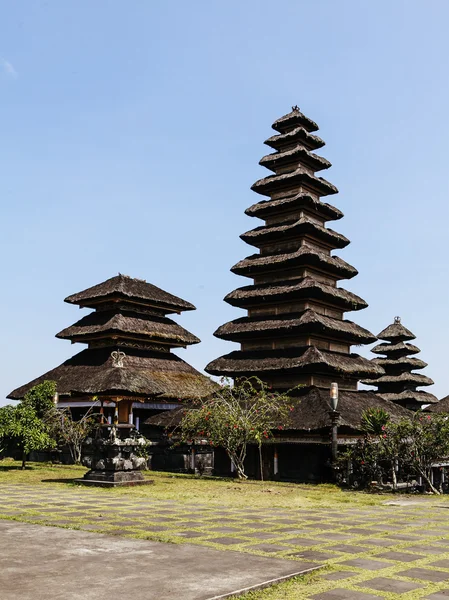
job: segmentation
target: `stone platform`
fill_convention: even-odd
[[[79,531],[2,520],[0,524],[0,544],[7,550],[1,559],[0,586],[2,600],[120,600],[127,597],[137,600],[216,600],[275,583],[316,568],[316,563],[298,562],[219,550],[188,544],[167,544],[144,540],[128,539]]]

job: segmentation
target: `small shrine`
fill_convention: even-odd
[[[384,342],[375,346],[372,350],[373,354],[384,355],[371,361],[385,370],[385,374],[375,380],[367,379],[363,380],[363,384],[376,386],[378,396],[412,410],[418,410],[425,405],[437,403],[438,399],[431,393],[416,389],[421,386],[429,386],[433,384],[433,380],[424,375],[412,372],[427,367],[427,363],[415,357],[421,350],[409,342],[415,339],[415,335],[402,324],[400,317],[395,317],[394,322],[378,334],[378,338]]]
[[[91,469],[83,481],[116,485],[136,484],[144,480],[140,470],[146,466],[144,459],[139,456],[138,448],[144,441],[138,430],[145,419],[163,410],[171,410],[190,400],[205,397],[213,391],[214,384],[205,376],[170,351],[174,348],[183,348],[201,341],[167,316],[196,308],[192,304],[145,281],[120,274],[102,283],[66,298],[65,302],[94,310],[71,326],[58,333],[56,337],[76,343],[87,344],[87,348],[53,369],[10,393],[9,398],[19,400],[36,384],[49,380],[56,381],[59,407],[70,406],[75,417],[95,405],[102,423],[101,435],[89,440],[84,453],[84,464]]]

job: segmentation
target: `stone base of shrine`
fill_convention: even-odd
[[[91,470],[85,474],[83,478],[75,479],[74,482],[83,485],[105,487],[121,487],[153,484],[154,480],[145,479],[141,471],[97,471]]]

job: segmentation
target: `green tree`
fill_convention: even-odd
[[[447,415],[418,413],[411,414],[411,418],[395,423],[387,419],[383,424],[379,414],[375,419],[372,414],[365,414],[362,418],[362,427],[365,431],[365,437],[348,450],[341,460],[350,464],[353,470],[352,479],[362,485],[366,485],[372,480],[390,476],[393,483],[393,489],[397,489],[397,473],[423,479],[431,491],[436,494],[440,493],[432,483],[431,474],[432,464],[447,457],[449,453],[449,420]]]
[[[57,389],[56,382],[47,380],[31,388],[25,395],[21,403],[23,405],[28,405],[33,408],[38,418],[43,419],[45,418],[47,413],[55,407],[54,399]]]
[[[33,451],[49,449],[55,447],[55,442],[49,435],[47,426],[37,415],[36,411],[30,403],[21,403],[16,406],[7,406],[0,408],[0,439],[3,444],[12,443],[21,451],[22,461],[22,469],[26,468],[26,461],[29,453]]]
[[[44,421],[48,426],[51,437],[55,439],[58,444],[68,448],[72,459],[75,464],[80,464],[81,460],[82,445],[85,440],[98,424],[98,413],[94,412],[93,406],[78,420],[74,420],[70,408],[60,409],[53,405],[46,413]]]
[[[266,384],[256,377],[239,380],[233,387],[226,379],[212,396],[191,409],[186,409],[180,424],[172,434],[181,442],[191,442],[197,439],[206,439],[211,446],[224,448],[234,465],[239,479],[246,479],[244,463],[248,444],[257,444],[261,458],[262,443],[272,437],[275,429],[283,429],[288,421],[289,411],[293,409],[291,397],[287,394],[272,392]],[[262,460],[260,461],[262,479]]]

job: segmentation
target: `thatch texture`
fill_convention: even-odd
[[[398,374],[390,374],[384,375],[374,381],[368,380],[364,380],[363,383],[370,385],[374,385],[379,386],[385,384],[393,384],[397,385],[402,384],[418,386],[425,385],[425,386],[434,384],[433,380],[428,377],[424,375],[406,372]]]
[[[297,107],[293,107],[292,111],[276,120],[272,125],[273,129],[281,133],[285,133],[291,129],[299,126],[304,127],[307,131],[311,132],[316,131],[319,129],[318,125],[312,120],[304,115]]]
[[[160,354],[134,350],[127,350],[122,367],[117,366],[111,354],[111,348],[85,350],[66,361],[61,365],[11,392],[7,398],[20,399],[34,386],[46,380],[56,381],[59,395],[94,395],[101,394],[114,396],[127,395],[146,397],[170,398],[183,400],[203,397],[209,395],[216,385],[181,359],[173,354]]]
[[[438,399],[434,395],[424,391],[409,390],[405,390],[399,393],[378,393],[377,395],[382,398],[386,400],[400,404],[405,406],[409,406],[414,405],[417,407],[421,405],[428,404],[438,403]]]
[[[438,401],[434,396],[435,400],[435,403],[428,407],[426,410],[427,411],[438,413],[449,413],[449,396],[447,396]]]
[[[274,171],[280,166],[285,166],[291,163],[296,163],[300,160],[302,164],[305,164],[315,171],[319,171],[325,169],[329,169],[332,165],[328,160],[307,150],[299,144],[293,148],[290,148],[286,150],[266,155],[259,162],[260,165]]]
[[[382,343],[377,345],[373,347],[371,351],[376,354],[383,354],[389,357],[401,357],[414,354],[420,353],[420,349],[416,346],[412,344],[401,342],[394,344]]]
[[[241,307],[255,306],[269,302],[290,302],[297,299],[302,299],[309,298],[314,300],[318,299],[339,307],[345,310],[353,311],[362,309],[368,306],[366,302],[358,296],[341,288],[334,287],[318,281],[310,277],[306,277],[298,281],[290,281],[282,283],[272,284],[263,284],[247,286],[238,289],[232,292],[225,297],[225,301],[234,306]]]
[[[410,417],[410,413],[405,409],[390,402],[369,391],[340,391],[337,410],[340,414],[339,429],[348,429],[354,431],[360,431],[363,412],[371,408],[382,408],[388,412],[392,421],[397,422]],[[305,431],[311,431],[323,429],[329,430],[331,423],[329,397],[329,390],[313,387],[301,396],[299,403],[291,414],[291,424],[286,429]]]
[[[324,146],[325,142],[319,137],[308,132],[302,127],[297,127],[283,134],[279,134],[269,137],[264,143],[270,147],[277,150],[281,150],[289,146],[299,143],[310,150],[315,150]]]
[[[340,377],[375,377],[384,373],[383,369],[364,358],[354,354],[343,354],[321,350],[313,346],[305,348],[283,349],[260,351],[234,351],[209,363],[205,370],[212,375],[236,376],[258,374],[268,372],[302,371],[306,373],[330,373]]]
[[[393,358],[376,358],[372,361],[381,366],[385,369],[390,368],[394,371],[422,369],[428,366],[427,363],[419,359],[403,356],[405,357]]]
[[[402,325],[400,321],[392,324],[380,332],[377,336],[379,339],[389,341],[395,343],[408,340],[413,340],[416,336],[409,330]]]
[[[306,235],[310,235],[330,246],[332,248],[344,248],[350,243],[349,239],[331,229],[321,226],[309,217],[304,216],[295,221],[275,226],[261,226],[240,235],[240,238],[247,243],[254,246],[259,247],[267,243],[275,241],[282,242],[292,239],[297,240]]]
[[[274,192],[278,192],[284,189],[288,190],[298,186],[304,185],[316,191],[320,196],[324,196],[338,193],[338,189],[332,184],[323,178],[312,175],[301,166],[291,172],[278,175],[270,175],[255,182],[251,187],[252,190],[260,194],[269,196]]]
[[[308,433],[325,430],[329,431],[331,426],[329,391],[315,387],[310,387],[302,391],[295,402],[295,407],[290,415],[289,422],[284,424],[284,432],[280,434],[276,432],[276,437],[282,444],[282,436],[293,431]],[[339,396],[338,410],[340,414],[339,423],[340,431],[357,433],[361,431],[361,421],[363,412],[371,408],[380,408],[388,412],[392,421],[396,422],[410,418],[410,412],[402,407],[382,398],[378,395],[368,391],[340,391]],[[187,409],[182,407],[172,410],[163,412],[149,418],[145,423],[153,426],[170,429],[179,425]]]
[[[263,336],[278,337],[302,333],[328,335],[334,338],[341,339],[350,344],[369,344],[377,339],[367,330],[350,321],[335,319],[316,313],[313,309],[309,309],[300,314],[293,314],[278,316],[274,316],[270,318],[257,318],[243,317],[225,324],[217,329],[214,335],[219,338],[234,341],[255,338],[257,333]]]
[[[329,204],[317,199],[306,193],[303,192],[295,195],[274,200],[263,200],[254,204],[244,211],[249,216],[263,218],[276,214],[280,214],[305,209],[309,211],[322,216],[324,220],[337,220],[343,218],[343,213],[335,207]]]
[[[71,295],[66,298],[65,302],[87,306],[95,307],[99,301],[110,299],[112,297],[122,299],[126,299],[141,303],[158,306],[166,312],[178,312],[195,309],[194,305],[155,286],[140,279],[135,279],[125,275],[120,274],[101,283],[76,294]]]
[[[74,341],[83,341],[87,342],[92,339],[109,335],[119,338],[136,337],[168,343],[172,346],[184,346],[201,342],[198,338],[167,317],[147,316],[149,317],[137,316],[132,313],[116,313],[109,311],[107,312],[95,312],[88,315],[73,325],[59,332],[56,337],[63,339],[70,339]]]
[[[250,277],[254,274],[275,270],[287,269],[297,266],[315,266],[337,277],[349,279],[357,275],[358,271],[352,266],[340,258],[332,256],[308,246],[300,246],[296,252],[263,255],[255,254],[250,256],[239,262],[231,268],[231,271],[237,274]]]

